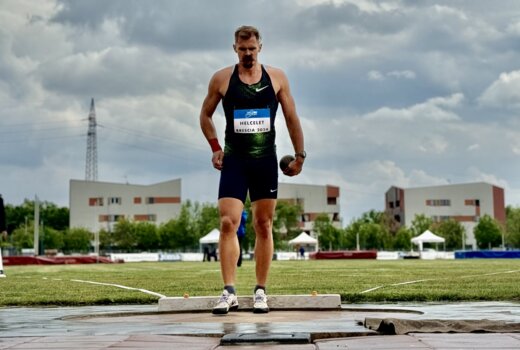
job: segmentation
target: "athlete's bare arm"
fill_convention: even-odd
[[[294,100],[290,91],[290,88],[288,80],[284,72],[280,69],[269,67],[268,71],[274,86],[277,97],[282,108],[286,123],[295,153],[304,152],[304,137],[299,118],[297,114]],[[300,157],[296,157],[296,160],[290,163],[287,170],[283,173],[290,176],[298,175],[301,172],[304,160]]]
[[[218,139],[216,129],[212,117],[219,103],[227,91],[231,69],[231,67],[227,67],[215,73],[209,83],[207,96],[205,97],[200,114],[200,125],[204,135],[208,141],[215,139]],[[224,154],[222,150],[218,150],[213,153],[212,160],[213,166],[220,171],[222,168],[222,161]]]

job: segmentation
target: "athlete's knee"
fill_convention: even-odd
[[[260,217],[254,219],[254,226],[257,237],[266,239],[270,237],[272,233],[272,218],[268,217]]]
[[[239,220],[236,219],[229,215],[223,215],[225,216],[221,216],[220,221],[221,234],[236,234],[237,228],[238,230]]]

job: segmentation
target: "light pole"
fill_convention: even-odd
[[[33,241],[34,247],[34,255],[37,256],[39,255],[39,200],[36,194],[35,196],[34,209],[34,243]]]

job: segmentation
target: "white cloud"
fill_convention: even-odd
[[[457,93],[447,97],[437,97],[429,99],[425,102],[417,104],[407,108],[397,109],[387,107],[383,107],[373,112],[367,114],[363,117],[369,119],[418,121],[422,120],[443,121],[456,121],[461,118],[454,112],[448,109],[459,106],[462,102],[464,98],[463,93]]]
[[[397,71],[394,70],[387,73],[387,76],[394,77],[400,79],[415,79],[416,77],[416,76],[415,72],[409,70]]]
[[[491,84],[482,94],[479,99],[480,104],[486,106],[495,107],[516,108],[514,109],[520,108],[520,70],[517,70],[506,73],[501,73],[498,79]]]
[[[428,136],[424,138],[423,137],[421,144],[420,143],[419,148],[422,152],[442,154],[448,147],[449,143],[448,142],[444,137],[440,136]]]
[[[420,169],[412,169],[407,172],[396,164],[393,160],[374,160],[360,165],[355,179],[359,181],[359,190],[364,186],[365,191],[381,194],[382,199],[386,190],[392,186],[396,186],[405,188],[446,184],[447,180],[441,177],[430,175],[425,171]],[[362,185],[370,182],[371,186]]]
[[[369,80],[373,80],[380,81],[385,79],[383,74],[380,72],[376,70],[370,70],[367,75]]]
[[[381,81],[386,79],[386,77],[398,79],[407,79],[411,80],[416,78],[416,74],[413,71],[409,70],[405,70],[399,71],[395,70],[387,72],[388,73],[383,73],[377,70],[372,70],[367,73],[367,75],[369,80]]]
[[[476,167],[472,167],[468,169],[468,170],[473,182],[486,182],[503,188],[507,190],[509,188],[508,181],[497,176],[498,175],[487,173],[482,171]]]
[[[520,36],[520,21],[516,20],[514,20],[514,21],[508,24],[507,27],[507,32],[514,35],[515,36]]]

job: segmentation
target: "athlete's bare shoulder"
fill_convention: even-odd
[[[287,84],[287,78],[283,70],[282,69],[270,66],[264,65],[264,66],[266,70],[269,75],[276,93],[278,93],[280,89],[286,86]]]
[[[234,67],[235,66],[230,66],[219,70],[215,72],[211,79],[210,84],[210,89],[218,90],[221,95],[224,96],[227,90],[229,83],[230,78],[232,74]]]
[[[220,86],[223,82],[227,84],[232,74],[234,66],[230,66],[221,69],[214,73],[213,78],[212,76],[212,81]]]
[[[282,69],[275,67],[264,65],[265,68],[269,75],[278,78],[281,76],[285,77],[285,74]]]

